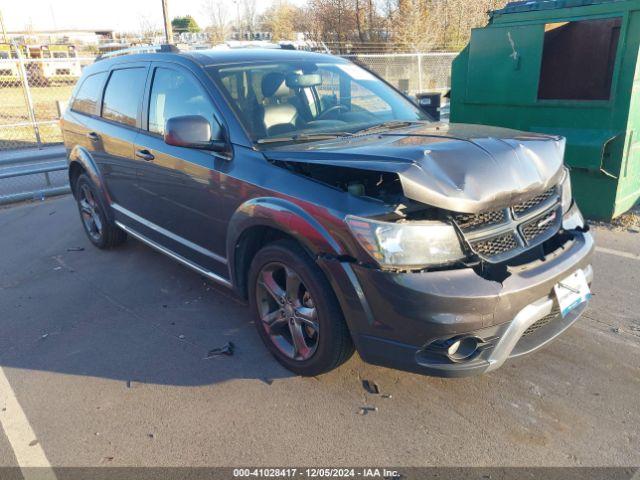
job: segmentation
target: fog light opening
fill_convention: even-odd
[[[455,355],[459,348],[461,344],[461,340],[457,340],[449,346],[447,350],[448,355],[450,356]]]
[[[448,355],[451,360],[455,362],[458,362],[466,360],[473,356],[477,351],[479,343],[479,339],[472,337],[465,337],[457,340],[451,344],[447,350]]]

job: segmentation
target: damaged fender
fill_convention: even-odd
[[[233,215],[229,223],[226,248],[230,265],[235,265],[236,247],[239,243],[243,234],[253,227],[268,227],[278,230],[295,238],[314,256],[323,255],[329,255],[338,257],[346,254],[345,250],[317,220],[301,206],[286,199],[274,197],[268,197],[249,200],[241,205]],[[323,208],[313,205],[307,207],[316,210],[321,210]],[[236,274],[232,271],[232,277],[236,279]],[[318,215],[318,211],[314,211],[314,215]],[[326,215],[330,215],[327,211]]]

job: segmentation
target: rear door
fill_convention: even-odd
[[[110,71],[102,99],[99,123],[88,134],[95,147],[95,158],[101,171],[112,202],[117,206],[121,206],[135,212],[140,210],[140,204],[143,199],[136,180],[136,164],[134,154],[134,140],[140,129],[141,121],[141,108],[149,66],[148,62],[137,62],[116,66]]]
[[[69,109],[64,113],[61,123],[65,144],[68,149],[79,147],[87,152],[95,159],[99,154],[100,144],[97,140],[97,133],[100,129],[99,109],[104,85],[108,76],[108,70],[88,75],[82,79],[71,101]]]
[[[201,115],[211,122],[213,132],[221,132],[221,117],[205,87],[191,71],[178,65],[158,62],[153,64],[150,76],[151,81],[144,107],[144,129],[138,134],[135,144],[135,151],[138,158],[138,184],[145,198],[140,215],[145,221],[145,234],[183,256],[212,271],[226,275],[225,244],[226,223],[220,210],[221,198],[224,193],[224,177],[220,170],[228,165],[228,157],[211,151],[167,145],[163,139],[165,123],[169,118],[186,115]]]

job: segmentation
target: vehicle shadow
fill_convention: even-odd
[[[133,384],[204,385],[235,379],[256,379],[269,383],[274,379],[294,376],[276,362],[263,345],[255,329],[248,306],[226,289],[209,284],[204,278],[133,239],[129,239],[122,247],[107,251],[97,249],[87,240],[81,227],[73,199],[69,196],[39,204],[24,205],[0,211],[0,251],[6,252],[0,256],[0,366],[114,379]],[[235,345],[233,356],[209,354],[211,350],[225,346],[229,341]]]

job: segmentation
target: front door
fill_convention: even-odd
[[[221,131],[211,99],[199,81],[188,70],[172,65],[153,66],[152,81],[145,110],[147,115],[147,129],[140,132],[136,139],[134,149],[138,159],[138,184],[145,197],[140,215],[145,219],[153,239],[175,252],[215,273],[227,276],[225,249],[226,226],[220,211],[220,196],[224,187],[224,175],[220,173],[220,167],[227,165],[228,160],[223,156],[210,151],[167,145],[163,139],[165,124],[169,118],[186,115],[201,115],[212,123],[212,133]]]

